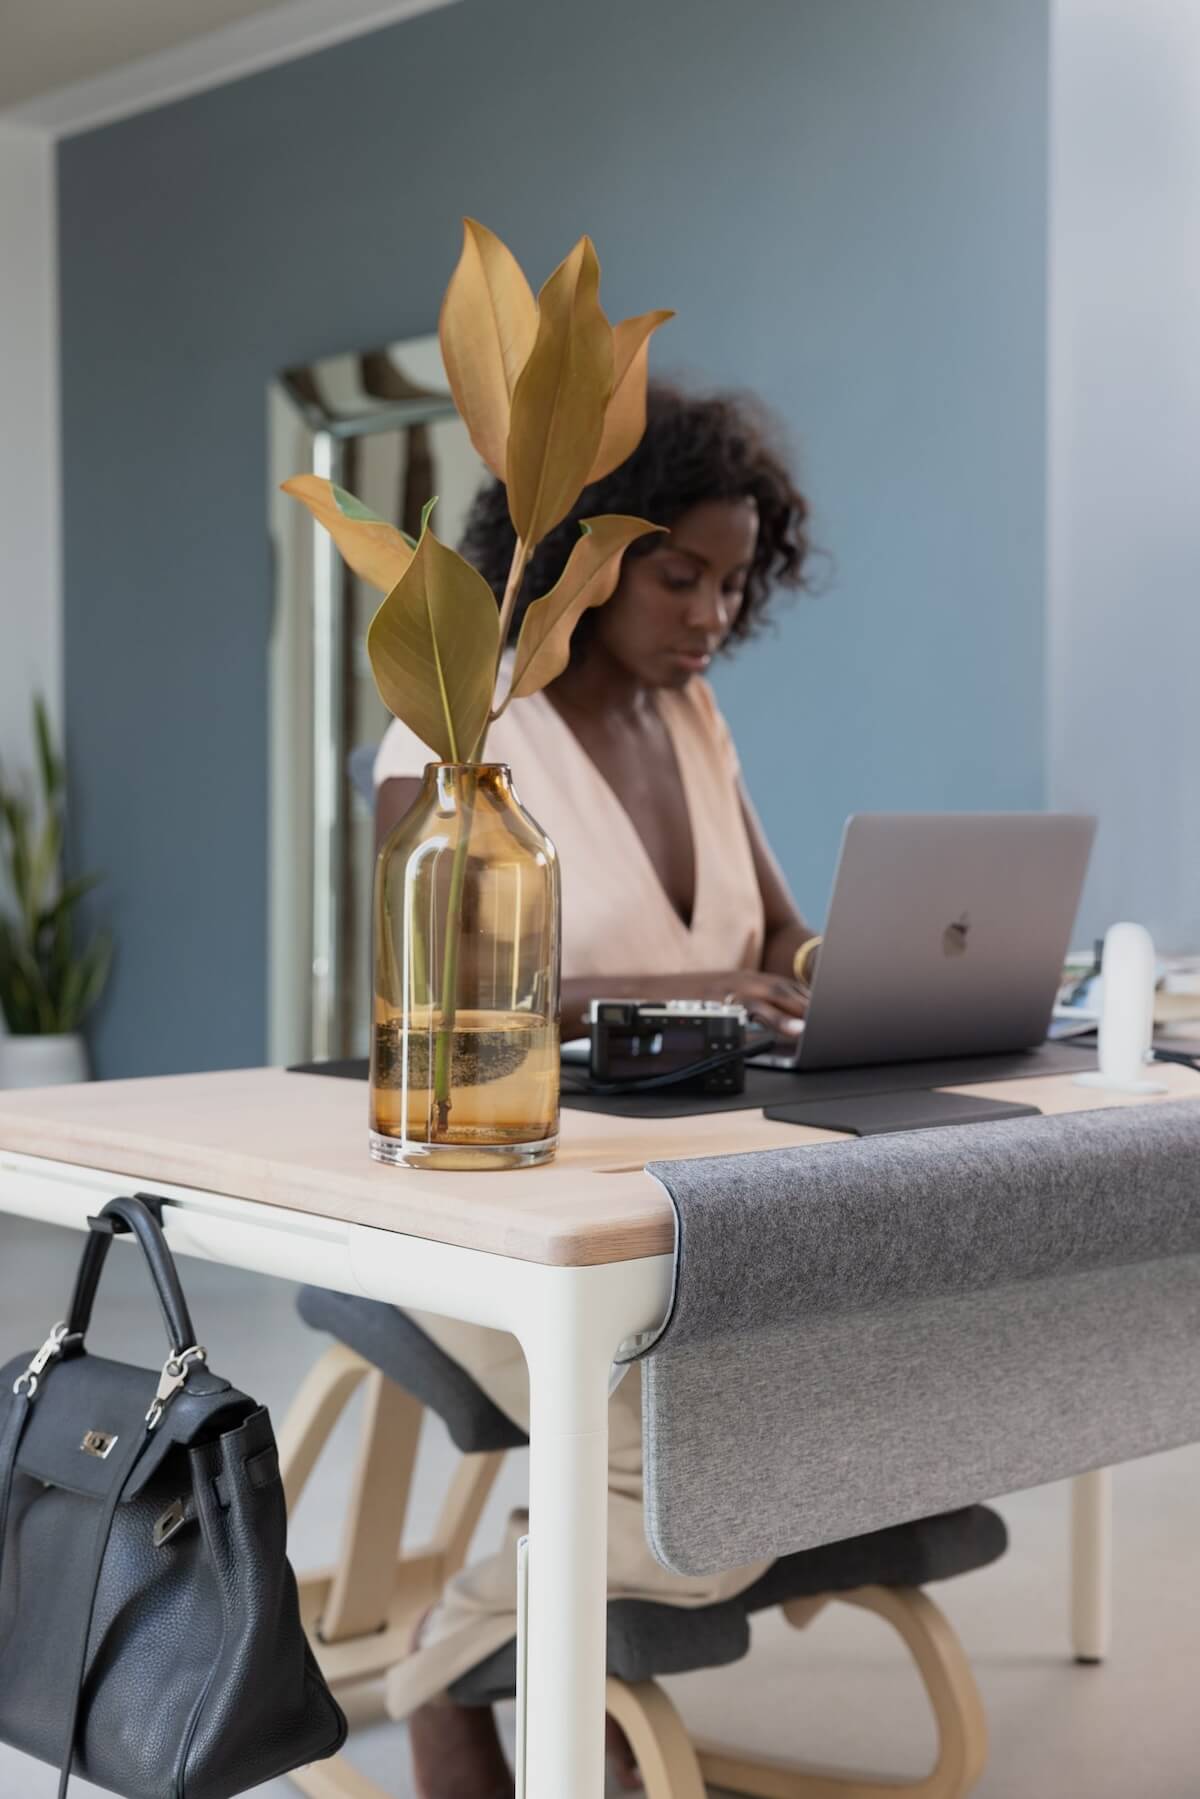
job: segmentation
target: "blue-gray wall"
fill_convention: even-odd
[[[93,1045],[103,1075],[255,1063],[264,1053],[268,553],[265,532],[264,387],[274,370],[339,350],[430,330],[467,211],[497,228],[539,278],[584,228],[598,239],[612,314],[672,303],[681,316],[659,340],[657,367],[757,389],[776,406],[798,450],[834,575],[825,597],[800,603],[718,680],[757,800],[803,905],[821,915],[844,814],[865,807],[1027,806],[1041,801],[1047,0],[608,0],[602,10],[551,0],[463,0],[459,5],[64,144],[60,153],[67,697],[78,856],[109,871],[106,908],[120,940],[120,963]]]
[[[1077,929],[1077,942],[1099,935],[1118,919],[1146,924],[1162,953],[1200,953],[1200,760],[1196,740],[1196,679],[1200,664],[1200,385],[1197,354],[1197,297],[1200,293],[1200,115],[1195,73],[1200,64],[1200,9],[1193,0],[1156,0],[1131,9],[1119,0],[1056,0],[1053,87],[1054,248],[1050,285],[1050,508],[1048,797],[1057,806],[1098,811],[1100,827]]]

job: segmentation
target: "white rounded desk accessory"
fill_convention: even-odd
[[[1152,1061],[1153,1004],[1155,967],[1153,942],[1148,931],[1141,925],[1123,921],[1110,927],[1105,937],[1101,968],[1101,1010],[1099,1028],[1099,1069],[1075,1076],[1077,1085],[1133,1094],[1159,1094],[1169,1090],[1146,1073]]]

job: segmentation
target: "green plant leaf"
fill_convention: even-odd
[[[675,316],[672,310],[657,310],[619,322],[613,329],[614,345],[614,388],[607,408],[600,446],[587,477],[587,485],[603,478],[628,458],[643,436],[646,423],[646,395],[650,338],[659,327]]]
[[[316,475],[299,475],[282,483],[282,491],[299,500],[330,534],[347,564],[359,577],[381,592],[388,593],[409,567],[416,550],[406,533],[378,517],[343,489]]]
[[[4,1006],[10,1029],[20,1032],[46,1032],[54,1029],[54,1007],[42,970],[28,946],[10,931],[7,935],[6,953],[4,959],[6,978]]]
[[[27,902],[29,927],[32,932],[56,885],[62,848],[63,824],[61,812],[55,809],[46,815],[34,848],[30,866]]]
[[[17,906],[13,916],[0,916],[0,1008],[10,1030],[23,1035],[76,1029],[102,990],[111,960],[112,947],[108,937],[99,934],[80,955],[75,953],[74,922],[80,900],[98,881],[95,875],[61,881],[64,827],[65,774],[63,762],[56,749],[45,708],[36,701],[34,717],[35,742],[44,803],[35,826],[35,810],[23,792],[0,785],[0,838]]]
[[[442,305],[438,328],[443,362],[454,400],[476,449],[495,475],[505,481],[512,398],[518,379],[534,345],[538,327],[538,310],[531,289],[516,259],[498,237],[476,221],[465,219],[463,248]]]
[[[55,1029],[64,1033],[73,1031],[81,1014],[81,1004],[86,975],[84,964],[81,959],[70,965],[66,971],[58,997],[55,1022]]]
[[[581,537],[573,548],[562,576],[550,592],[530,605],[525,614],[518,639],[511,687],[505,700],[527,696],[547,686],[568,666],[571,635],[584,611],[607,601],[616,587],[625,550],[639,537],[664,529],[641,519],[619,515],[605,515],[581,522]]]
[[[43,698],[39,694],[34,701],[35,738],[37,747],[43,792],[47,805],[53,805],[60,798],[63,785],[63,769],[55,750],[47,712]]]
[[[27,983],[21,963],[18,945],[11,923],[0,915],[0,1010],[10,1031],[23,1033],[31,1028],[32,1011]]]
[[[8,835],[8,858],[9,876],[14,898],[23,918],[31,917],[33,911],[31,881],[32,856],[30,840],[30,809],[23,796],[10,792],[0,797],[0,810]]]
[[[54,901],[42,916],[42,923],[51,924],[61,917],[67,916],[73,912],[82,898],[100,884],[102,877],[96,874],[77,877],[64,883]]]
[[[492,700],[499,645],[499,616],[494,594],[477,570],[436,538],[426,524],[409,568],[378,609],[367,632],[367,648],[379,693],[385,705],[444,761],[468,761],[485,729]]]
[[[113,950],[111,940],[106,934],[99,934],[80,958],[73,963],[64,986],[58,1009],[57,1028],[64,1033],[77,1031],[98,1000],[107,980],[111,966]]]
[[[536,543],[568,513],[585,484],[600,445],[614,381],[614,347],[612,330],[599,304],[599,264],[591,240],[584,237],[541,289],[537,338],[513,393],[507,462],[509,510],[518,535],[528,546]]]
[[[397,530],[409,548],[415,551],[417,541],[399,527],[390,526],[387,520],[367,506],[354,495],[336,483],[330,482],[330,491],[338,509],[347,519],[384,525]]]

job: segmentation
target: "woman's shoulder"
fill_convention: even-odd
[[[670,697],[680,716],[698,736],[702,738],[722,764],[736,776],[739,771],[739,763],[731,731],[709,682],[701,677],[694,677],[683,689],[675,691]]]
[[[679,697],[709,729],[715,730],[725,724],[712,685],[704,678],[696,675],[679,692]]]

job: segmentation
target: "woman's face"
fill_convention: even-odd
[[[742,606],[757,539],[758,513],[753,498],[703,502],[686,513],[643,555],[627,558],[615,594],[598,612],[594,641],[643,687],[681,687],[705,669],[726,638]]]

